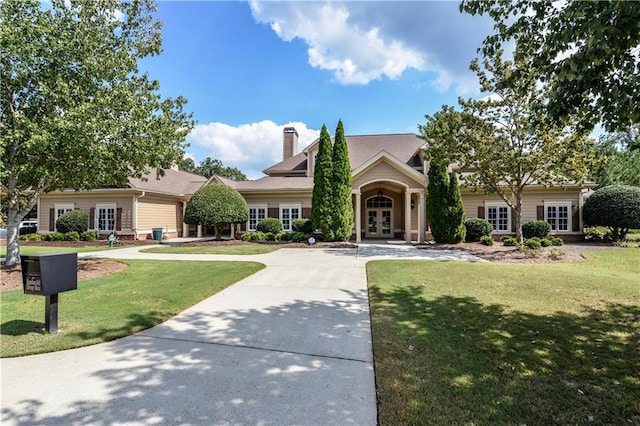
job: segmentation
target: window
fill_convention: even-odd
[[[55,204],[54,209],[55,211],[54,222],[57,222],[58,218],[64,214],[66,213],[74,210],[74,205],[72,204]]]
[[[97,230],[101,232],[111,232],[115,230],[116,214],[116,204],[107,204],[103,205],[96,205],[96,214],[95,221]]]
[[[266,218],[267,211],[267,207],[263,206],[249,206],[249,220],[247,224],[247,231],[256,231],[258,223],[262,220]]]
[[[509,232],[511,228],[510,224],[511,220],[510,215],[510,209],[505,205],[487,205],[485,208],[485,216],[487,221],[493,225],[495,232]]]
[[[393,200],[390,198],[383,195],[378,195],[367,199],[366,204],[366,208],[393,208]]]
[[[563,203],[545,203],[545,219],[551,226],[551,232],[567,232],[571,231],[571,202],[565,202]]]
[[[293,220],[299,219],[301,211],[301,204],[295,205],[280,205],[280,219],[283,225],[283,229],[286,231],[292,231],[292,224]]]

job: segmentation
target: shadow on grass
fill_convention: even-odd
[[[31,333],[45,334],[44,326],[45,327],[44,322],[39,322],[24,320],[12,320],[7,322],[0,325],[0,335],[17,336],[25,335]]]
[[[445,296],[426,300],[419,286],[397,287],[385,292],[374,286],[370,290],[375,360],[379,397],[380,424],[447,424],[456,423],[503,424],[507,423],[550,424],[635,424],[640,422],[640,307],[602,303],[602,308],[585,308],[580,316],[562,312],[546,315],[510,311],[505,305],[484,305],[474,298]]]
[[[81,332],[73,334],[84,340],[90,340],[97,339],[101,341],[107,341],[124,336],[128,336],[140,331],[154,326],[160,323],[167,318],[167,315],[163,315],[161,312],[153,311],[143,315],[134,313],[127,316],[127,321],[119,327],[100,328],[94,332]]]

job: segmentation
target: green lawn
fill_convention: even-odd
[[[141,250],[141,252],[148,253],[160,253],[183,254],[210,254],[233,255],[250,255],[270,253],[279,249],[279,247],[259,244],[239,244],[237,245],[212,245],[190,246],[180,246],[170,247],[172,246],[150,248]]]
[[[100,278],[78,281],[78,290],[61,293],[59,297],[59,335],[50,335],[44,331],[44,296],[24,295],[21,290],[2,293],[0,304],[2,314],[0,329],[0,356],[7,357],[54,351],[95,344],[131,334],[159,323],[174,316],[189,307],[265,267],[256,262],[199,262],[177,261],[148,261],[126,260],[130,267],[122,271]]]
[[[20,245],[20,255],[27,255],[62,252],[66,253],[71,252],[85,252],[106,250],[126,247],[124,246],[119,246],[112,248],[109,247],[106,243],[94,246],[78,247],[62,247],[27,245]],[[5,257],[7,252],[7,247],[4,245],[0,247],[0,257]]]
[[[370,292],[376,378],[379,396],[379,421],[381,425],[418,424],[640,424],[640,250],[634,248],[587,252],[585,262],[544,265],[418,261],[378,261],[369,263],[367,268]]]

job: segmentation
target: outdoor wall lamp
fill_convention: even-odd
[[[415,201],[412,199],[411,198],[410,205],[411,209],[414,209],[415,205]]]

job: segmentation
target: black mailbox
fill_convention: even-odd
[[[49,254],[31,255],[21,256],[21,263],[23,283],[23,290],[25,294],[46,296],[45,301],[45,329],[52,334],[58,334],[58,293],[77,289],[77,253],[51,253]]]
[[[41,295],[48,296],[71,290],[77,289],[77,253],[52,253],[48,254],[32,255],[21,256],[21,261],[23,284],[24,294]]]

